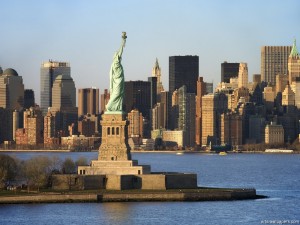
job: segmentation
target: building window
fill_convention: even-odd
[[[112,135],[115,135],[115,129],[116,128],[112,127]]]
[[[83,175],[85,175],[85,170],[83,170]]]
[[[107,130],[107,135],[110,135],[110,127],[108,127]]]
[[[116,135],[119,135],[119,127],[117,127],[116,130]]]

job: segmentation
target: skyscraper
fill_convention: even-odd
[[[25,109],[29,109],[30,107],[34,107],[35,105],[35,98],[34,91],[31,89],[25,89],[24,94],[24,107]]]
[[[162,92],[161,93],[161,103],[163,104],[162,107],[164,108],[163,111],[165,120],[164,124],[166,125],[162,128],[170,129],[171,127],[171,122],[170,115],[172,100],[171,102],[171,97],[168,91],[164,91]]]
[[[179,114],[178,123],[178,129],[184,131],[184,145],[188,147],[194,147],[195,143],[195,94],[193,93],[187,93],[186,87],[182,85],[182,87],[178,89]]]
[[[243,88],[241,87],[247,88],[248,86],[248,70],[247,63],[241,63],[239,64],[238,81],[238,88]]]
[[[101,104],[100,113],[102,113],[106,110],[106,106],[110,98],[110,94],[107,89],[105,89],[103,94],[101,94]]]
[[[58,75],[55,80],[53,84],[52,93],[52,106],[49,110],[54,113],[57,112],[56,117],[57,115],[57,121],[60,121],[56,125],[57,131],[61,131],[63,136],[68,136],[69,132],[68,126],[74,124],[74,128],[77,128],[78,110],[76,106],[76,91],[75,84],[72,78],[68,75]]]
[[[160,95],[161,92],[165,90],[164,89],[161,81],[161,69],[158,62],[158,60],[156,57],[156,61],[154,67],[152,69],[152,75],[153,77],[157,77],[157,95]]]
[[[187,93],[196,93],[196,83],[198,78],[199,70],[199,57],[197,56],[170,56],[169,59],[169,89],[170,93],[172,93],[177,89],[178,89],[184,85],[185,85],[187,89]]]
[[[79,116],[83,115],[90,114],[94,115],[99,114],[99,89],[97,88],[85,88],[83,89],[79,89],[78,92],[78,114]]]
[[[144,118],[145,116],[149,122],[150,120],[151,100],[151,82],[147,81],[125,81],[125,96],[124,100],[126,111],[126,112],[130,112],[133,109],[138,109],[142,114]]]
[[[196,100],[196,113],[195,118],[196,116],[195,135],[195,139],[196,145],[201,146],[202,130],[202,96],[206,94],[205,82],[203,81],[203,77],[199,77],[197,83],[197,94],[195,98]]]
[[[6,140],[8,141],[15,140],[15,131],[18,127],[18,121],[14,120],[19,113],[18,111],[22,110],[24,103],[24,89],[23,80],[14,69],[9,68],[0,74],[0,122],[0,143]],[[13,111],[17,111],[14,114]],[[15,117],[12,116],[15,115]]]
[[[209,94],[202,96],[202,145],[209,145],[220,144],[221,140],[220,125],[221,127],[221,114],[227,111],[228,107],[228,101],[227,96],[223,93],[215,93],[213,94]]]
[[[150,82],[151,93],[150,96],[151,97],[150,104],[151,104],[150,108],[152,109],[157,102],[157,97],[161,95],[157,95],[157,77],[155,77],[151,76],[153,77],[148,77],[148,82]]]
[[[276,77],[277,74],[288,74],[288,60],[292,47],[293,46],[265,46],[261,47],[261,80],[270,83],[271,85],[275,85]]]
[[[40,104],[43,115],[47,114],[48,108],[52,106],[52,90],[53,84],[55,80],[58,75],[65,75],[70,76],[71,74],[71,70],[69,64],[70,63],[49,60],[48,62],[43,62],[41,66],[40,73],[40,87],[41,89],[40,94],[41,104]]]
[[[239,69],[239,63],[229,63],[225,61],[224,63],[221,63],[221,82],[230,83],[230,78],[238,77]]]
[[[293,86],[296,81],[296,77],[300,77],[300,57],[299,53],[297,49],[296,43],[296,39],[295,38],[293,45],[293,46],[288,59],[288,65],[289,83]]]
[[[72,107],[76,107],[76,91],[75,84],[72,78],[68,75],[61,75],[57,76],[53,84],[52,93],[52,107],[59,108]]]
[[[9,110],[19,110],[23,108],[24,102],[24,86],[22,77],[18,75],[18,74],[14,69],[10,68],[9,68],[4,71],[2,75],[0,75],[0,107],[2,107]]]

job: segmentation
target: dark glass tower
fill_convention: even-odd
[[[223,63],[221,63],[221,82],[231,83],[230,82],[230,78],[237,77],[238,77],[239,69],[239,63],[227,63],[226,61]]]
[[[199,57],[197,56],[170,56],[169,59],[169,89],[170,93],[172,93],[177,89],[178,89],[184,85],[185,85],[187,89],[187,93],[196,93],[196,89],[197,81],[199,73]]]
[[[69,63],[65,62],[60,62],[48,60],[50,61],[42,63],[41,67],[40,76],[40,89],[41,87],[40,94],[40,98],[41,104],[40,104],[43,115],[47,114],[48,108],[52,106],[52,90],[53,84],[55,80],[58,75],[65,75],[70,76],[71,74]]]
[[[149,120],[150,120],[151,100],[151,82],[147,81],[126,81],[125,84],[125,99],[124,97],[125,108],[127,113],[131,111],[133,109],[137,109],[141,112],[142,112],[143,117],[145,117]]]
[[[25,109],[29,109],[30,107],[34,107],[35,105],[35,98],[34,91],[30,89],[25,89],[24,94],[24,107]]]

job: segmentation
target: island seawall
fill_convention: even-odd
[[[123,202],[156,201],[166,202],[167,201],[219,201],[242,200],[264,198],[265,196],[256,195],[256,189],[236,189],[202,188],[197,189],[173,190],[139,191],[141,190],[120,191],[101,191],[98,193],[78,193],[74,192],[70,193],[47,193],[37,194],[1,196],[0,199],[0,204],[15,204],[38,203],[55,203],[88,202]]]

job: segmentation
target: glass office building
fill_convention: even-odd
[[[71,75],[71,71],[69,63],[65,62],[61,62],[49,60],[48,62],[43,62],[41,66],[40,77],[40,89],[41,87],[40,94],[40,104],[43,115],[46,115],[48,108],[52,106],[52,90],[53,84],[55,80],[58,75],[65,75],[69,76]]]

